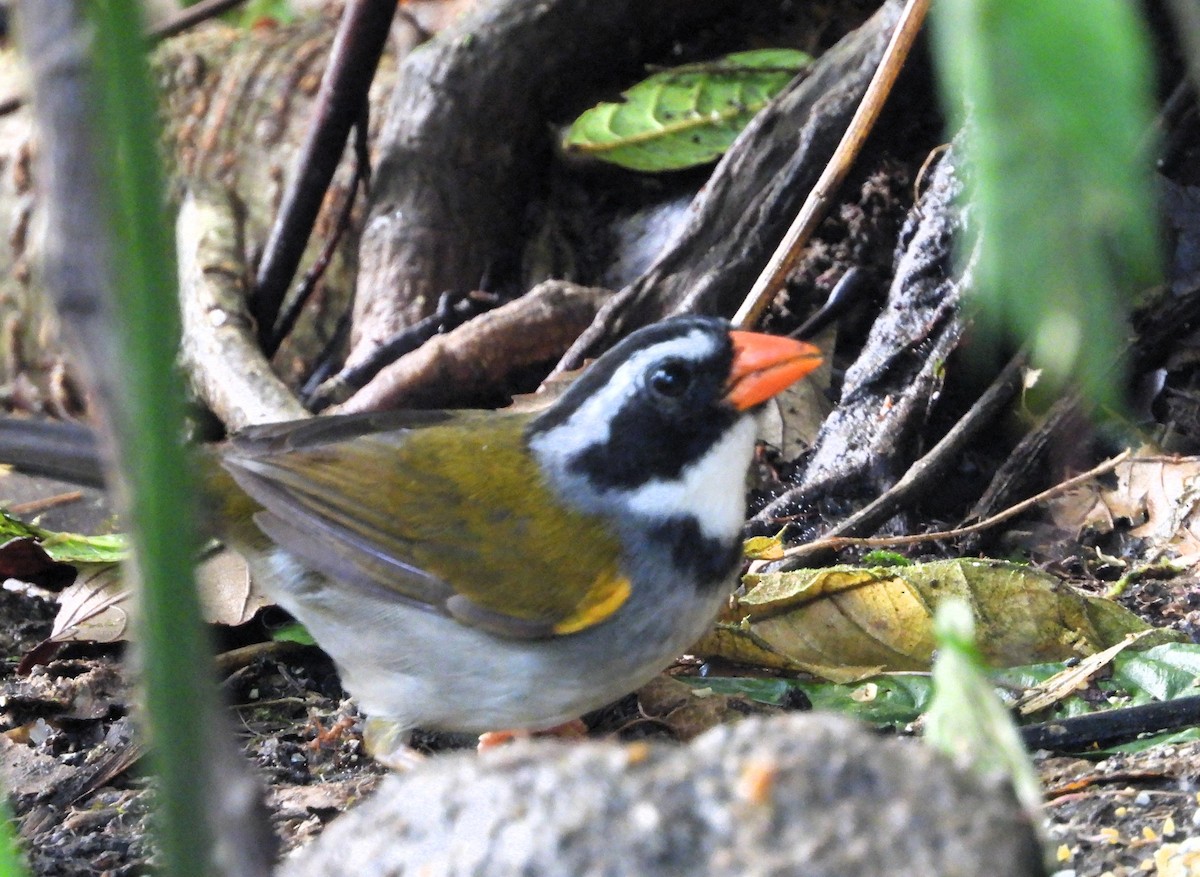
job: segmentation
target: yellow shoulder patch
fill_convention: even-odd
[[[631,592],[631,583],[626,577],[611,573],[605,573],[596,579],[582,600],[570,615],[554,625],[553,632],[557,635],[576,633],[604,621],[620,608],[628,598]]]

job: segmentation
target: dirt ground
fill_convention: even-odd
[[[135,708],[122,645],[71,645],[26,674],[17,673],[18,660],[49,634],[56,606],[37,595],[0,590],[0,643],[5,660],[0,675],[0,764],[34,875],[132,875],[148,873],[155,860],[146,827],[153,795],[134,728]],[[261,641],[265,628],[282,620],[270,612],[245,630],[220,632],[222,686],[246,754],[267,788],[267,803],[284,850],[304,844],[342,811],[370,793],[384,771],[362,752],[361,722],[342,692],[332,665],[316,648]],[[1187,838],[1200,835],[1200,743],[1156,747],[1139,754],[1085,757],[1039,754],[1037,761],[1046,788],[1048,839],[1063,875],[1184,875],[1198,872],[1200,853],[1186,845]],[[1149,580],[1129,587],[1121,602],[1156,624],[1175,627],[1197,640],[1200,617],[1200,590],[1194,582]],[[87,526],[103,516],[103,506],[93,497],[51,513],[47,526]],[[417,740],[431,752],[473,745],[471,738],[441,735]],[[593,734],[611,733],[624,723],[619,711],[592,718]],[[3,480],[5,491],[20,493],[11,474]],[[49,495],[41,482],[27,489]]]

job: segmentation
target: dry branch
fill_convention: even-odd
[[[497,402],[497,388],[511,386],[514,372],[555,361],[582,329],[588,325],[611,292],[605,289],[582,287],[562,281],[546,281],[516,301],[483,314],[452,331],[437,336],[381,371],[372,381],[336,411],[349,412],[406,407],[443,407]]]
[[[965,210],[958,202],[962,189],[956,149],[944,153],[919,204],[915,207],[901,236],[902,244],[886,306],[872,328],[862,352],[846,374],[839,404],[823,425],[797,487],[755,516],[760,523],[791,516],[803,509],[814,518],[808,526],[820,527],[821,502],[830,498],[853,501],[871,500],[892,485],[914,456],[913,438],[918,436],[943,381],[944,363],[957,346],[964,328],[958,301],[968,278],[955,269],[953,243],[965,226]]]
[[[503,0],[481,5],[477,12],[440,34],[403,63],[389,125],[381,132],[385,148],[378,166],[370,214],[364,231],[350,364],[354,365],[394,334],[432,312],[443,291],[456,295],[479,288],[486,278],[502,276],[517,262],[521,223],[550,153],[547,124],[566,97],[635,70],[637,61],[657,47],[666,47],[683,22],[698,23],[741,5],[723,0],[614,0],[600,4],[589,0]]]

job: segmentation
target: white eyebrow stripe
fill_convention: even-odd
[[[562,423],[533,437],[529,446],[544,462],[557,461],[559,466],[565,468],[565,461],[590,447],[608,442],[611,436],[611,422],[614,415],[637,390],[640,378],[653,363],[672,357],[694,361],[699,361],[713,354],[716,348],[711,336],[698,329],[677,338],[656,343],[631,355],[613,374],[600,390],[582,404]]]

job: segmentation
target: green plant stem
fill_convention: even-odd
[[[194,486],[181,441],[184,391],[175,367],[178,334],[173,246],[157,154],[156,108],[135,4],[103,0],[88,5],[95,28],[94,59],[100,110],[94,119],[108,166],[99,170],[107,181],[112,270],[112,305],[121,328],[117,361],[121,366],[120,405],[110,416],[121,450],[121,466],[129,491],[127,511],[131,523],[141,589],[140,629],[147,724],[160,784],[159,836],[166,874],[178,877],[208,873],[213,839],[205,791],[207,734],[220,733],[209,722],[217,707],[210,675],[210,653],[201,628],[199,604],[192,577],[193,535],[190,502]]]
[[[28,872],[24,865],[16,837],[16,827],[12,821],[12,815],[7,801],[0,795],[0,877],[26,877]]]

